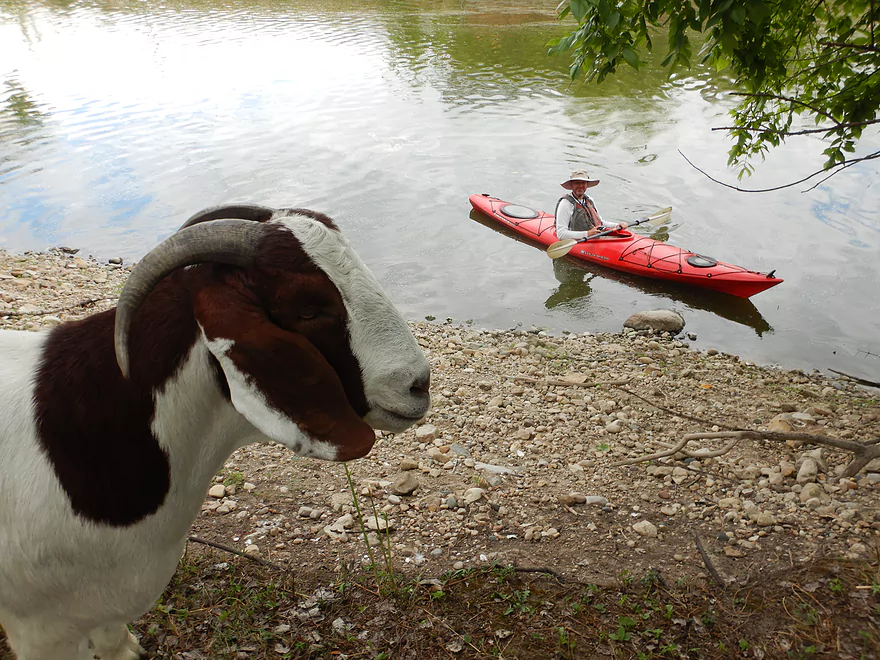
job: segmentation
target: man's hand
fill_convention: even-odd
[[[629,224],[625,222],[621,222],[620,224],[619,222],[618,228],[619,230],[623,230],[627,229],[628,225]]]

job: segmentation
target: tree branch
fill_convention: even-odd
[[[713,177],[697,166],[692,162],[678,149],[679,154],[695,169],[712,181],[723,186],[740,192],[755,193],[771,192],[795,186],[815,177],[828,171],[829,170],[821,170],[813,173],[799,180],[782,185],[774,187],[762,189],[747,189],[723,182]],[[814,185],[801,192],[808,192],[844,169],[860,162],[880,158],[880,151],[878,151],[863,157],[844,161],[835,165],[831,169],[834,171]]]
[[[736,96],[742,96],[754,98],[760,98],[783,101],[788,103],[800,105],[808,109],[814,113],[822,116],[833,122],[837,123],[833,116],[803,101],[782,95],[764,93],[732,92],[731,95]]]
[[[880,440],[861,443],[824,435],[799,432],[778,432],[747,429],[738,431],[695,433],[686,434],[677,444],[666,451],[611,464],[615,467],[645,462],[672,455],[680,451],[692,457],[716,457],[729,452],[741,438],[760,439],[781,442],[795,440],[810,444],[826,446],[851,452],[854,456],[842,474],[843,477],[852,477],[873,460],[880,457]],[[720,450],[711,450],[700,453],[696,452],[689,453],[682,448],[689,442],[702,439],[722,439],[727,438],[733,439]]]
[[[850,43],[826,41],[827,40],[820,40],[819,43],[823,45],[844,49],[849,49],[858,50],[863,52],[880,53],[880,48],[872,45],[859,45]]]
[[[836,123],[834,127],[826,128],[806,129],[792,132],[782,131],[768,127],[760,128],[750,128],[738,126],[713,127],[709,130],[715,131],[722,130],[730,131],[739,130],[753,132],[766,132],[770,131],[778,133],[781,137],[787,137],[811,134],[826,133],[840,129],[855,128],[875,124],[880,124],[880,119],[875,119],[858,122]]]
[[[880,382],[873,381],[850,375],[840,371],[833,369],[829,369],[829,371],[843,376],[856,382],[860,384],[878,388],[880,388]]]

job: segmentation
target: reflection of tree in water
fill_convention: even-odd
[[[0,94],[0,144],[8,143],[11,148],[5,149],[0,158],[0,176],[21,168],[26,159],[24,155],[31,145],[39,141],[44,133],[43,128],[48,115],[40,110],[38,105],[19,82],[13,78],[4,81]]]
[[[23,85],[15,79],[4,80],[4,90],[0,102],[0,118],[5,123],[9,121],[18,126],[27,128],[34,127],[42,127],[47,115],[40,110],[38,105],[30,97]],[[8,133],[5,128],[0,134]]]
[[[596,275],[573,264],[563,258],[552,260],[554,275],[560,284],[556,291],[545,301],[545,308],[550,309],[563,305],[568,305],[591,294],[590,282]]]

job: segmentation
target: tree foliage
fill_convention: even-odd
[[[638,70],[644,54],[665,36],[667,52],[661,66],[690,68],[696,56],[701,64],[732,72],[741,100],[732,113],[733,125],[721,128],[730,132],[734,142],[729,154],[729,164],[740,167],[740,177],[751,172],[750,157],[763,154],[793,135],[820,134],[826,141],[824,169],[838,171],[858,161],[880,157],[880,150],[860,158],[848,158],[866,127],[880,123],[877,112],[880,107],[880,0],[563,0],[557,9],[560,20],[572,15],[578,24],[577,29],[549,43],[551,54],[573,51],[570,73],[572,80],[581,76],[598,82],[615,73],[622,62]]]

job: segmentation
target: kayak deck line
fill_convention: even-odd
[[[614,233],[577,243],[568,252],[569,256],[617,270],[652,278],[682,283],[746,298],[777,285],[784,280],[775,276],[775,271],[762,273],[722,261],[625,230],[619,230]],[[507,202],[487,194],[473,194],[469,199],[473,208],[521,235],[547,246],[557,241],[554,215]],[[505,207],[513,207],[517,215],[509,215],[504,212]]]

